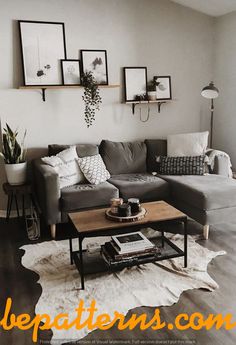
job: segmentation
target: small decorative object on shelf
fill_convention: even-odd
[[[147,87],[148,99],[151,101],[156,101],[157,97],[157,87],[159,84],[159,82],[157,82],[157,77],[153,77],[153,79],[149,82]]]
[[[98,85],[94,77],[92,72],[91,71],[89,72],[85,72],[82,76],[81,80],[82,84],[84,87],[84,93],[82,97],[83,100],[85,104],[85,121],[87,125],[87,127],[90,127],[95,119],[95,114],[96,110],[100,110],[100,104],[102,103],[102,99],[100,95]]]
[[[20,144],[17,139],[18,133],[17,129],[14,132],[6,122],[6,128],[3,128],[2,144],[3,142],[2,152],[0,152],[0,156],[4,159],[7,179],[9,184],[14,185],[20,185],[25,183],[26,179],[27,162],[25,161],[26,151],[24,145],[26,134],[26,130],[24,133],[23,138]]]

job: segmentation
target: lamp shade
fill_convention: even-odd
[[[210,99],[214,99],[218,97],[219,95],[219,90],[215,87],[213,82],[210,83],[210,84],[202,89],[201,94],[204,98]]]

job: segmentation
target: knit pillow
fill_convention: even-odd
[[[87,180],[92,184],[96,185],[101,183],[104,182],[110,178],[110,174],[106,168],[106,167],[99,153],[98,155],[83,157],[84,158],[79,158],[78,161],[80,168]]]
[[[160,172],[161,174],[170,175],[203,175],[204,173],[205,156],[203,155],[201,156],[191,156],[175,157],[161,156],[160,159]]]
[[[54,156],[46,157],[42,158],[43,162],[44,162],[52,167],[59,176],[59,182],[60,188],[66,187],[79,183],[85,182],[85,180],[84,176],[79,167],[77,162],[78,160],[78,156],[76,150],[76,146],[74,146],[62,151]]]

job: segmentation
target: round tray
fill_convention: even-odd
[[[111,211],[111,209],[106,210],[105,214],[107,219],[118,222],[133,222],[138,221],[144,218],[146,214],[146,209],[142,208],[141,209],[138,213],[128,217],[120,217],[116,215],[114,215]]]

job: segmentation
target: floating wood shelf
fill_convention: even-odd
[[[161,107],[163,104],[168,103],[174,101],[171,99],[169,100],[157,100],[153,101],[149,100],[139,101],[128,101],[124,103],[129,104],[133,105],[132,106],[132,112],[134,115],[135,111],[135,107],[136,105],[149,104],[157,104],[158,109],[158,113],[160,113]]]
[[[83,89],[83,86],[79,85],[48,85],[36,86],[32,86],[28,85],[30,86],[20,86],[19,89],[26,90],[41,90],[42,92],[42,100],[45,101],[46,101],[45,92],[47,89]],[[118,84],[112,84],[110,85],[99,85],[99,88],[117,88],[121,86]]]

